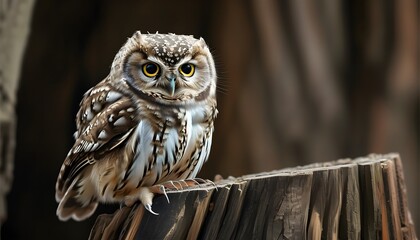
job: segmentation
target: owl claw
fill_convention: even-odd
[[[216,184],[214,184],[216,183],[210,180],[207,180],[206,183],[211,184],[216,190],[217,192],[218,189]]]
[[[144,188],[140,188],[139,197],[139,199],[142,204],[145,208],[147,210],[154,215],[159,215],[153,211],[151,206],[152,206],[154,194],[151,190],[153,190],[152,188],[146,187],[142,187]]]
[[[158,216],[156,215],[160,215],[159,214],[153,211],[151,205],[150,204],[146,204],[145,206],[144,204],[145,209],[151,213],[152,214]]]
[[[166,197],[167,202],[170,203],[170,201],[165,188],[163,185],[160,186],[162,194]]]
[[[169,182],[178,192],[179,188],[177,186],[176,187],[173,181],[169,181]]]

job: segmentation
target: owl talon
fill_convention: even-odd
[[[169,181],[170,184],[178,191],[179,191],[179,189],[174,183],[174,181]]]
[[[207,180],[206,183],[211,184],[214,188],[215,186],[216,192],[217,190],[217,185],[215,184],[216,183],[210,180]]]
[[[167,202],[170,203],[170,201],[166,191],[166,188],[162,185],[161,184],[160,189],[162,193],[166,198]]]
[[[160,215],[159,214],[153,211],[151,205],[150,204],[146,204],[145,206],[144,204],[145,209],[151,213],[152,214],[158,216],[156,215]]]

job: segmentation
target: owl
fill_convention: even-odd
[[[216,72],[213,58],[204,40],[185,35],[165,34],[142,34],[138,30],[123,46],[114,58],[109,75],[102,81],[85,93],[76,117],[77,130],[74,135],[75,141],[63,163],[56,183],[57,217],[63,221],[71,219],[79,221],[86,219],[93,214],[99,202],[106,203],[132,203],[139,200],[147,210],[153,213],[151,206],[154,195],[160,191],[155,187],[172,180],[194,179],[209,156],[215,119],[217,114],[216,104]]]

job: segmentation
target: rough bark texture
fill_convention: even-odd
[[[160,216],[155,216],[144,210],[141,204],[123,208],[110,215],[99,216],[91,232],[90,239],[94,240],[105,239],[398,239],[417,239],[406,201],[405,184],[401,169],[402,165],[398,154],[374,155],[353,160],[348,159],[245,176],[238,178],[233,178],[217,181],[216,185],[208,184],[169,193],[170,204],[166,199],[163,195],[155,198],[153,208]]]

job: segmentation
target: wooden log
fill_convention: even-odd
[[[217,181],[214,185],[210,183],[177,191],[168,192],[169,204],[164,196],[154,197],[153,209],[160,214],[155,216],[144,210],[140,203],[130,207],[123,207],[112,215],[103,215],[99,216],[91,232],[90,239],[417,239],[407,206],[406,193],[400,157],[396,153],[386,155],[372,155],[354,160],[346,159],[333,162],[312,164],[307,166],[292,168]]]

